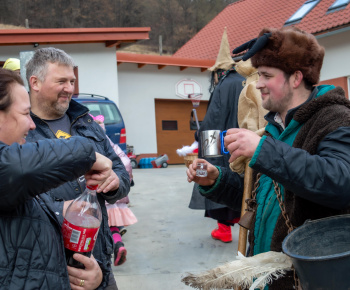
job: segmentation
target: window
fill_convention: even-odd
[[[297,23],[301,21],[303,17],[313,9],[320,0],[310,0],[308,1],[307,1],[293,14],[291,18],[288,19],[285,23],[285,25],[288,25]]]
[[[327,12],[328,13],[333,12],[344,9],[349,3],[350,1],[348,0],[336,0],[329,8]]]
[[[100,115],[104,115],[104,121],[105,125],[116,124],[121,123],[122,119],[117,109],[113,104],[107,103],[92,103],[83,102],[83,106],[84,105],[89,108],[90,113],[94,116]]]
[[[177,121],[167,121],[169,120],[165,121],[163,119],[162,124],[162,130],[178,130],[178,128]]]

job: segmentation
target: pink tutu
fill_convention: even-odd
[[[106,206],[108,215],[108,219],[109,227],[114,226],[126,226],[131,225],[137,222],[137,219],[126,203],[122,203],[118,202],[114,204],[110,204],[106,203]]]

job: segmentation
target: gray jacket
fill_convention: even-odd
[[[115,191],[97,195],[102,211],[102,221],[96,242],[93,251],[93,255],[98,262],[103,272],[103,280],[100,288],[104,288],[108,285],[109,275],[113,275],[111,267],[111,256],[113,252],[113,248],[114,244],[108,224],[108,216],[105,204],[105,201],[112,204],[124,197],[129,193],[130,187],[129,175],[120,159],[115,153],[102,129],[92,118],[88,113],[88,109],[84,106],[72,100],[67,113],[71,121],[71,130],[70,135],[75,136],[82,136],[86,138],[86,142],[91,144],[94,147],[95,151],[101,153],[113,161],[113,170],[120,179],[119,189]],[[62,212],[63,206],[63,201],[74,199],[80,195],[84,189],[84,185],[80,184],[77,179],[73,181],[68,182],[57,188],[48,192],[51,196],[62,203],[57,203],[57,211]],[[56,137],[49,127],[47,123],[32,113],[32,117],[36,125],[36,129],[29,133],[27,140],[32,141],[44,139],[56,139]],[[60,221],[63,222],[63,217]]]

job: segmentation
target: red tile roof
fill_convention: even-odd
[[[215,60],[207,60],[190,58],[179,58],[171,56],[164,56],[154,55],[140,54],[117,52],[117,61],[118,65],[122,63],[134,63],[138,64],[139,69],[145,65],[157,65],[159,70],[167,66],[175,66],[180,68],[181,71],[187,68],[200,68],[202,72],[207,70],[207,69],[215,64]]]
[[[201,30],[190,40],[173,55],[176,57],[181,57],[203,59],[216,59],[219,50],[222,34],[226,25],[230,46],[232,49],[257,36],[263,27],[273,27],[277,28],[282,27],[287,20],[304,4],[306,0],[241,0],[229,5]],[[345,27],[350,26],[350,4],[344,9],[327,14],[328,8],[333,4],[335,0],[321,0],[296,26],[304,30],[316,35]]]

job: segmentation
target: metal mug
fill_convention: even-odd
[[[223,155],[224,154],[228,154],[229,152],[225,150],[224,145],[224,135],[225,137],[227,131],[226,130],[221,132],[220,130],[207,130],[201,132],[202,155],[204,157],[219,157]]]

